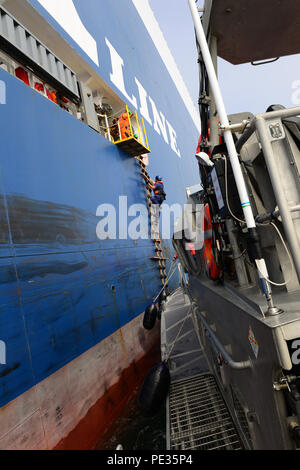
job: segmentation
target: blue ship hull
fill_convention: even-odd
[[[105,202],[118,208],[119,196],[127,196],[129,204],[145,204],[145,185],[140,174],[140,167],[134,158],[118,149],[114,144],[0,68],[0,79],[6,86],[6,104],[1,106],[1,176],[0,183],[1,249],[0,267],[1,276],[0,339],[6,346],[6,365],[0,365],[0,407],[4,407],[78,358],[137,319],[162,287],[157,266],[151,258],[156,256],[152,240],[99,240],[95,231],[100,218],[96,216],[97,207]],[[103,14],[95,13],[96,1],[73,1],[83,22],[96,41],[99,54],[99,67],[82,50],[43,7],[37,0],[27,2],[72,46],[119,96],[120,92],[111,80],[112,69],[111,56],[105,41],[106,37],[125,61],[124,70],[128,95],[138,97],[134,76],[138,78],[163,113],[176,129],[180,158],[152,125],[146,124],[151,151],[148,172],[152,175],[161,174],[165,180],[168,204],[185,203],[185,187],[198,183],[197,168],[192,158],[198,131],[142,21],[131,1],[110,0],[108,9],[106,1]],[[173,251],[170,240],[163,243],[168,256],[167,271],[171,264]],[[4,438],[10,430],[10,425],[0,433],[0,448],[10,447]],[[58,442],[36,446],[54,447]],[[176,280],[169,287],[176,288]],[[130,357],[129,364],[136,358]]]

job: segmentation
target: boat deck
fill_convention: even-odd
[[[162,316],[161,335],[161,346],[163,359],[168,358],[171,377],[171,386],[167,406],[167,449],[172,450],[237,450],[243,448],[242,444],[233,421],[203,352],[195,326],[192,306],[188,296],[184,293],[183,289],[178,289],[174,294],[170,296]]]
[[[166,309],[162,317],[162,326],[161,330],[162,346],[162,353],[166,355],[170,352],[170,348],[173,346],[171,355],[169,359],[169,365],[172,382],[173,382],[200,374],[204,372],[208,372],[208,364],[202,350],[194,325],[191,304],[189,299],[182,289],[179,289],[169,298]],[[173,345],[176,337],[177,337],[176,343]]]

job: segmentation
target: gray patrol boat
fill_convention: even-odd
[[[293,0],[238,0],[206,0],[203,9],[199,9],[194,0],[188,0],[194,22],[199,53],[200,85],[199,103],[202,126],[202,133],[196,157],[199,163],[201,187],[188,191],[188,204],[192,206],[194,232],[190,234],[185,230],[175,232],[173,243],[180,260],[181,287],[166,300],[163,309],[161,328],[161,347],[163,360],[168,362],[171,375],[171,386],[167,402],[167,447],[172,450],[231,449],[296,449],[300,447],[300,139],[300,107],[287,109],[279,105],[270,105],[267,111],[255,116],[248,112],[227,116],[217,78],[217,56],[233,64],[250,63],[256,65],[300,52],[300,6]]]

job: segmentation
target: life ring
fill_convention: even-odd
[[[206,204],[204,210],[204,234],[203,253],[205,264],[206,272],[209,278],[213,280],[217,280],[221,278],[222,271],[217,265],[215,257],[212,250],[213,244],[213,232],[210,212],[208,203]]]

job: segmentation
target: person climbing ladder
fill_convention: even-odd
[[[161,177],[160,176],[156,176],[155,181],[154,180],[150,180],[150,186],[153,191],[154,195],[151,199],[152,204],[158,205],[161,206],[161,205],[164,201],[166,199],[166,195],[164,191],[164,184]]]
[[[149,181],[149,185],[152,190],[154,194],[151,198],[151,225],[152,239],[159,239],[159,226],[160,208],[161,204],[165,201],[166,195],[164,189],[164,184],[160,176],[156,176],[155,181],[151,179]]]

